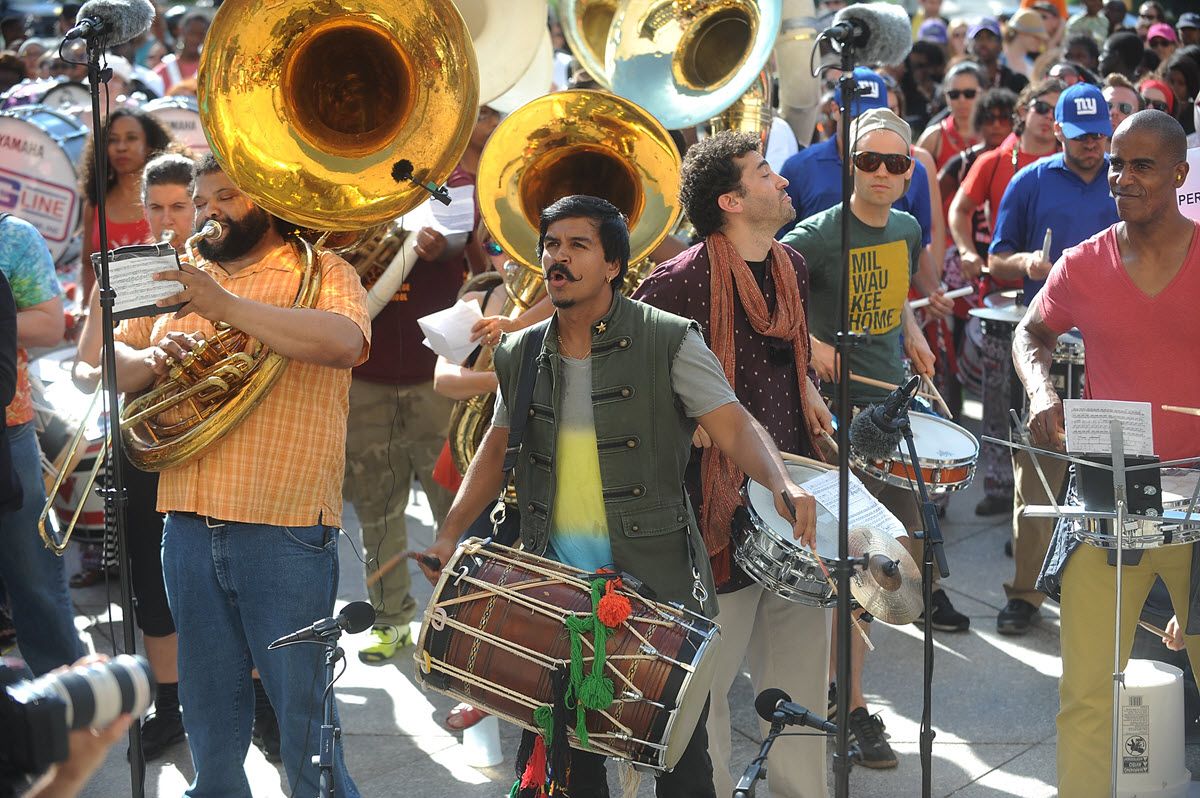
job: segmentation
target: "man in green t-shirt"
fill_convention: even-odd
[[[890,207],[906,191],[913,172],[911,127],[887,108],[866,110],[850,127],[854,184],[850,205],[849,330],[865,334],[850,355],[851,373],[893,384],[904,382],[902,355],[907,355],[915,372],[932,376],[935,359],[907,302],[910,278],[916,272],[921,246],[921,230],[913,216]],[[810,272],[809,324],[813,366],[828,388],[837,388],[834,344],[840,321],[839,309],[843,274],[841,243],[842,203],[797,224],[781,241],[803,253]],[[882,733],[882,722],[868,714],[862,689],[862,670],[866,644],[853,635],[850,694],[838,698],[850,702],[850,727],[859,744],[859,764],[876,768],[896,767],[897,761]],[[922,528],[922,518],[911,491],[863,477],[866,485],[911,533]],[[969,627],[969,619],[954,609],[945,592],[935,586],[932,620],[935,629],[960,631]],[[858,409],[883,398],[889,391],[854,381],[848,387],[852,404]]]

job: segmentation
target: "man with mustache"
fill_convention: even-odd
[[[759,136],[723,131],[690,147],[683,163],[681,200],[688,218],[704,241],[655,269],[638,288],[634,297],[664,310],[701,321],[707,339],[741,401],[785,452],[820,458],[813,436],[833,431],[831,416],[809,375],[809,347],[807,322],[808,272],[800,253],[773,240],[776,230],[796,218],[785,179],[774,172],[761,153]],[[745,475],[731,471],[702,428],[697,430],[686,484],[700,523],[717,586],[723,637],[711,691],[708,733],[717,795],[731,795],[729,691],[746,658],[755,694],[766,687],[781,687],[799,704],[815,708],[825,699],[828,656],[827,612],[782,599],[750,578],[732,558],[737,541],[731,531]],[[816,797],[826,794],[825,741],[820,737],[782,739],[774,750],[768,779],[773,793]]]
[[[1126,118],[1113,137],[1107,179],[1121,221],[1063,252],[1014,336],[1013,358],[1030,399],[1030,427],[1035,444],[1062,450],[1063,406],[1050,376],[1052,356],[1059,334],[1076,326],[1087,341],[1087,398],[1150,403],[1155,452],[1163,462],[1200,453],[1200,418],[1162,411],[1162,404],[1196,404],[1200,382],[1195,342],[1200,339],[1200,317],[1193,309],[1200,286],[1200,225],[1180,214],[1176,192],[1188,174],[1185,133],[1178,121],[1158,110],[1145,110]],[[1061,648],[1063,667],[1057,723],[1057,776],[1061,798],[1089,798],[1110,793],[1111,712],[1113,651],[1112,620],[1117,614],[1114,572],[1105,549],[1082,544],[1069,524],[1059,523],[1038,585],[1061,602]],[[1129,657],[1131,634],[1146,597],[1158,577],[1167,586],[1176,615],[1167,626],[1164,642],[1175,651],[1187,648],[1193,671],[1200,667],[1200,572],[1195,543],[1125,551],[1120,615],[1123,632],[1122,662]]]
[[[705,345],[696,323],[624,297],[618,291],[628,267],[629,241],[625,217],[608,201],[588,196],[568,196],[541,211],[539,253],[555,316],[535,326],[505,336],[494,354],[499,387],[493,421],[433,545],[423,555],[447,563],[463,531],[504,488],[503,466],[511,419],[527,417],[515,467],[517,497],[521,508],[521,538],[527,550],[591,572],[608,567],[632,575],[653,589],[660,601],[678,602],[711,617],[716,613],[715,591],[705,546],[683,486],[697,424],[736,469],[772,490],[781,517],[795,517],[793,534],[808,546],[815,538],[815,499],[792,482],[769,435],[736,399],[720,362]],[[715,796],[703,714],[675,770],[658,775],[657,795],[693,798]],[[551,782],[573,798],[608,795],[603,756],[572,749],[567,773],[550,773]],[[520,371],[537,369],[529,409],[512,406]],[[418,559],[427,577],[434,582],[441,571]]]
[[[225,227],[222,236],[199,244],[200,261],[154,277],[181,283],[181,289],[159,306],[184,305],[174,314],[128,320],[117,331],[118,388],[128,393],[149,387],[224,321],[290,360],[274,386],[244,420],[194,458],[160,473],[158,509],[166,514],[162,551],[164,583],[179,637],[178,660],[183,717],[196,774],[186,795],[250,798],[251,792],[242,764],[250,741],[254,699],[249,670],[256,666],[280,722],[283,762],[294,793],[312,795],[318,791],[318,769],[312,761],[320,738],[324,684],[321,646],[290,646],[267,652],[269,642],[332,614],[338,573],[337,555],[350,368],[366,359],[370,338],[364,291],[356,273],[344,260],[326,251],[316,257],[321,286],[313,308],[293,307],[303,269],[297,241],[283,236],[284,224],[253,204],[208,155],[193,170],[192,197],[197,225],[213,219]],[[339,795],[358,796],[338,749],[334,781]]]

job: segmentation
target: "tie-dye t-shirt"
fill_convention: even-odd
[[[55,271],[53,259],[41,234],[31,224],[10,215],[0,223],[0,269],[10,283],[18,312],[54,298],[62,293]],[[28,371],[28,354],[19,346],[17,354],[17,383],[15,397],[7,409],[7,425],[12,426],[32,421],[34,414]]]

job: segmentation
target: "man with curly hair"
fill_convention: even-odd
[[[704,241],[658,267],[639,287],[634,297],[662,309],[697,320],[704,328],[706,344],[716,353],[738,399],[767,430],[781,450],[814,456],[814,436],[832,430],[831,417],[809,375],[809,345],[807,324],[808,274],[802,255],[773,239],[776,231],[796,218],[784,178],[773,172],[760,150],[758,136],[724,131],[689,148],[683,164],[681,200],[690,221]],[[729,768],[731,743],[728,692],[746,656],[754,690],[780,686],[804,706],[819,706],[824,701],[828,652],[827,613],[782,599],[749,578],[734,561],[733,527],[743,478],[715,480],[720,454],[702,428],[697,430],[686,482],[693,506],[699,509],[700,524],[717,585],[723,641],[716,666],[707,725],[717,795],[731,795],[733,786]],[[773,795],[826,796],[825,745],[823,737],[791,737],[778,742],[768,775]]]

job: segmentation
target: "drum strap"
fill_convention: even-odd
[[[520,450],[538,371],[536,360],[541,351],[544,338],[548,325],[538,325],[527,333],[514,401],[509,407],[510,428],[503,470],[506,474],[510,474],[516,465]]]

